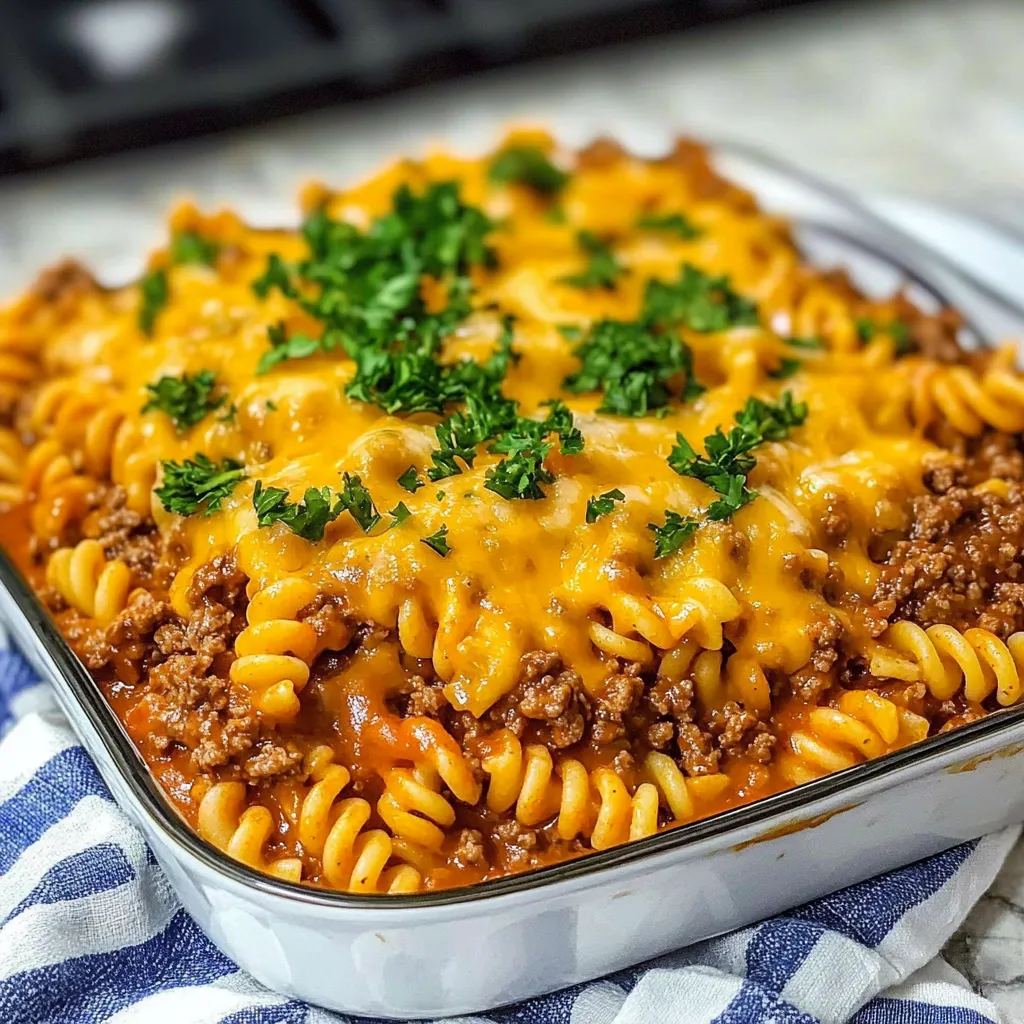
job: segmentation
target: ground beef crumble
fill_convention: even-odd
[[[890,608],[894,620],[907,619],[925,627],[942,622],[961,630],[977,626],[991,631],[1003,639],[1024,627],[1024,488],[1013,482],[1006,497],[997,493],[977,492],[958,484],[945,473],[937,479],[932,477],[932,486],[948,485],[944,491],[922,495],[911,503],[911,524],[906,537],[894,545],[885,560],[886,568],[874,594],[874,601]]]

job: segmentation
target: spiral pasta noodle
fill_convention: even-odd
[[[948,625],[936,624],[924,629],[913,622],[893,623],[880,639],[880,647],[871,654],[869,671],[880,678],[925,682],[932,696],[945,701],[961,690],[968,701],[979,704],[994,692],[1001,707],[1018,703],[1022,693],[1021,675],[1024,670],[1024,632],[1013,633],[1005,642],[986,629],[972,628],[961,632]]]
[[[420,887],[420,874],[413,866],[403,863],[387,867],[394,854],[392,838],[385,830],[364,828],[371,815],[371,805],[360,797],[338,798],[350,781],[350,773],[343,766],[332,763],[330,751],[321,747],[310,776],[314,782],[302,800],[298,823],[298,836],[303,849],[320,860],[325,879],[333,887],[354,892],[413,892]],[[392,826],[387,817],[382,813],[385,823]]]
[[[298,857],[284,857],[269,861],[265,859],[264,849],[274,827],[273,818],[268,808],[258,804],[246,806],[246,786],[240,782],[219,782],[210,787],[200,801],[197,814],[197,825],[200,836],[233,858],[251,867],[287,881],[299,882],[302,875],[302,862]]]
[[[246,614],[248,626],[236,639],[234,660],[230,670],[230,680],[250,693],[253,706],[260,714],[274,721],[284,721],[294,717],[299,711],[298,694],[309,680],[309,665],[316,651],[317,637],[313,626],[295,619],[299,611],[313,600],[317,592],[313,584],[297,578],[286,578],[258,591],[250,600]]]
[[[793,785],[809,781],[824,774],[849,768],[868,758],[874,758],[928,736],[929,721],[871,690],[850,690],[839,696],[838,707],[817,707],[808,712],[806,726],[795,731],[788,737],[788,749],[779,757],[779,768]]]
[[[102,622],[111,622],[125,607],[131,583],[131,570],[122,560],[108,560],[98,540],[87,539],[80,542],[73,548],[63,548],[54,552],[47,563],[46,572],[47,583],[61,594],[66,601],[84,615]]]
[[[996,353],[982,372],[963,366],[924,366],[918,369],[912,381],[913,416],[916,423],[924,427],[942,418],[961,433],[971,437],[979,436],[986,427],[1014,433],[1024,430],[1024,382],[1012,368],[1017,355],[1014,348],[1006,347]]]

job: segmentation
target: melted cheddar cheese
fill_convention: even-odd
[[[510,315],[512,361],[501,388],[525,417],[542,419],[552,398],[564,402],[583,437],[582,452],[548,454],[543,498],[509,498],[487,488],[488,473],[503,457],[481,444],[471,465],[434,483],[426,478],[442,415],[385,410],[345,395],[357,364],[339,350],[284,360],[260,374],[270,328],[317,337],[323,325],[279,288],[261,296],[252,287],[273,254],[291,266],[309,254],[296,230],[254,230],[229,212],[206,216],[186,204],[172,214],[171,234],[196,233],[218,247],[213,263],[174,263],[166,249],[153,255],[149,269],[163,272],[168,294],[147,337],[138,326],[144,295],[138,286],[84,292],[64,313],[30,295],[9,308],[3,322],[4,352],[34,363],[41,382],[1,452],[27,468],[7,471],[11,493],[21,482],[35,506],[31,525],[46,547],[68,544],[67,524],[96,505],[79,478],[119,485],[132,514],[155,523],[165,550],[176,552],[167,600],[183,620],[195,612],[195,574],[219,557],[232,554],[247,578],[249,599],[291,580],[296,594],[336,598],[351,623],[377,627],[398,641],[358,657],[345,671],[402,674],[399,655],[431,667],[451,708],[481,719],[516,688],[528,652],[547,651],[579,675],[586,694],[598,701],[614,668],[633,662],[642,675],[671,652],[725,656],[724,695],[766,721],[773,711],[770,682],[795,674],[813,659],[824,623],[838,623],[850,651],[868,656],[878,645],[863,615],[881,573],[872,539],[903,528],[908,501],[924,492],[923,469],[949,457],[925,427],[948,412],[949,394],[928,389],[940,368],[885,325],[924,316],[903,299],[865,299],[844,277],[805,265],[784,222],[759,210],[749,194],[714,177],[696,147],[684,144],[671,159],[651,162],[600,147],[575,164],[544,135],[521,132],[504,144],[537,148],[570,172],[558,197],[489,178],[490,161],[433,153],[420,161],[400,161],[348,191],[307,188],[303,205],[364,230],[389,211],[400,185],[421,193],[431,182],[458,182],[462,200],[490,217],[494,265],[471,267],[471,311],[442,340],[436,358],[445,366],[493,357]],[[703,392],[683,401],[678,388],[657,415],[619,416],[600,411],[601,393],[574,393],[562,383],[581,366],[573,347],[599,320],[637,321],[650,280],[675,281],[686,263],[717,278],[757,308],[756,322],[708,331],[677,325]],[[705,437],[730,426],[752,396],[774,405],[786,394],[807,413],[782,439],[757,444],[746,484],[757,496],[722,521],[708,522],[669,557],[656,558],[653,531],[670,513],[702,520],[718,495],[710,485],[669,465],[678,434],[703,455]],[[366,533],[351,515],[338,515],[319,540],[304,539],[282,522],[258,526],[254,489],[283,488],[294,503],[311,487],[339,490],[344,473],[360,479],[383,518]],[[246,474],[212,514],[176,515],[157,496],[169,465],[197,457],[238,460]],[[224,401],[196,424],[181,430],[160,407],[143,412],[154,381],[211,371]],[[267,649],[285,679],[284,712],[267,697],[263,727],[280,729],[299,707],[312,652],[293,637]],[[470,803],[479,798],[481,772],[462,778],[441,759],[434,778],[388,777],[395,808],[416,785]],[[587,260],[577,234],[584,229],[607,241],[621,269],[612,287],[582,287],[566,282]],[[263,819],[243,821],[236,791],[217,790],[216,811],[232,825],[222,835],[262,867]],[[68,553],[50,581],[68,595],[101,571]],[[299,614],[294,608],[249,621],[253,644]],[[693,232],[644,228],[643,216],[684,214]],[[622,495],[611,511],[588,523],[587,502],[616,488]],[[429,309],[443,307],[443,282],[424,276],[419,287]],[[600,775],[591,783],[610,807],[616,798],[613,779]],[[654,816],[669,787],[654,764]],[[424,484],[411,494],[398,480],[411,466]],[[423,541],[443,529],[449,550],[444,556]],[[347,860],[329,877],[344,887],[354,876]],[[394,525],[386,514],[402,502],[410,515]],[[231,676],[237,686],[260,687],[240,668]],[[341,779],[314,765],[310,779]],[[293,858],[282,877],[303,877]],[[493,743],[478,756],[499,758]],[[863,321],[879,325],[865,339]],[[357,859],[374,845],[348,850]]]

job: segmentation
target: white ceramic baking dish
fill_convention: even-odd
[[[52,681],[60,704],[121,807],[141,829],[188,911],[217,945],[259,980],[282,993],[337,1010],[387,1017],[417,1018],[479,1011],[578,983],[744,924],[1024,818],[1024,707],[1000,710],[982,721],[753,804],[631,844],[526,874],[455,890],[404,896],[354,896],[283,883],[251,871],[199,840],[164,797],[96,686],[9,561],[0,552],[0,609],[19,645],[43,677]],[[851,266],[866,290],[885,292],[906,281],[925,306],[950,301],[966,312],[976,344],[1009,334],[1024,338],[1024,311],[880,220],[841,193],[771,159],[733,145],[715,146],[716,161],[728,175],[752,188],[766,207],[795,218],[800,241],[815,260]]]

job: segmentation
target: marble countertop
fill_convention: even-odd
[[[284,223],[295,216],[291,199],[299,182],[311,176],[342,184],[389,157],[442,139],[459,147],[482,148],[511,120],[545,123],[572,143],[608,132],[639,149],[658,150],[677,132],[750,140],[858,190],[909,194],[957,206],[1024,230],[1024,60],[1024,4],[1011,0],[892,0],[814,5],[759,19],[487,75],[294,118],[268,126],[0,181],[0,291],[27,284],[38,268],[66,254],[77,255],[111,281],[134,276],[147,249],[161,240],[160,215],[174,199],[189,194],[205,205],[230,202],[266,223]],[[1012,1021],[1024,1019],[1024,842],[1020,843],[990,891],[945,949],[947,958]]]

